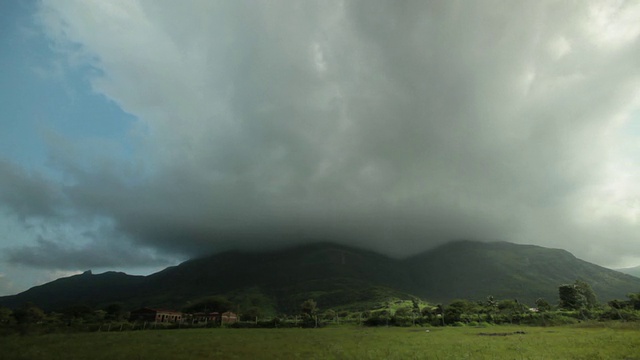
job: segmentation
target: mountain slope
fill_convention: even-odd
[[[631,275],[636,277],[640,277],[640,266],[636,266],[636,267],[617,269],[616,270],[616,271]]]
[[[145,276],[134,276],[119,272],[107,272],[95,275],[87,271],[82,274],[59,279],[30,289],[16,295],[0,297],[0,305],[16,308],[30,301],[47,310],[61,309],[72,305],[83,304],[94,306],[99,304],[111,302],[118,302],[131,297],[145,280]]]
[[[553,304],[557,298],[557,290],[559,285],[573,282],[578,279],[587,281],[592,287],[601,300],[624,298],[627,293],[633,291],[640,291],[640,279],[624,274],[578,259],[566,250],[552,249],[531,245],[520,245],[504,242],[484,243],[468,241],[461,241],[448,244],[408,259],[415,282],[417,295],[437,301],[445,301],[455,298],[482,300],[491,295],[499,299],[515,298],[531,304],[540,296]]]
[[[30,300],[48,310],[80,303],[96,306],[103,306],[111,302],[122,302],[126,307],[153,306],[180,308],[201,297],[215,295],[225,295],[235,303],[244,306],[258,305],[273,312],[296,312],[301,302],[309,298],[315,299],[321,308],[346,307],[365,309],[370,303],[387,301],[394,298],[408,299],[415,295],[432,302],[447,302],[457,298],[484,300],[489,294],[499,299],[518,299],[531,305],[540,296],[552,303],[557,302],[557,286],[580,279],[589,283],[602,301],[624,297],[627,293],[640,291],[640,279],[592,264],[576,258],[567,251],[528,245],[518,245],[504,242],[486,243],[459,240],[404,260],[394,259],[372,252],[329,243],[321,243],[268,252],[229,252],[192,260],[145,277],[110,272],[97,275],[87,273],[58,280],[36,287],[17,295],[0,298],[0,305],[16,307]]]
[[[401,288],[409,288],[408,283],[401,287],[395,286],[398,279],[406,278],[406,269],[402,262],[371,252],[328,243],[319,243],[278,251],[258,253],[230,252],[199,259],[192,260],[149,276],[144,291],[151,296],[161,294],[174,294],[176,298],[187,299],[202,296],[203,289],[212,294],[224,294],[240,290],[259,289],[261,293],[273,299],[281,311],[294,311],[303,300],[312,297],[325,306],[331,306],[354,300],[374,287]]]

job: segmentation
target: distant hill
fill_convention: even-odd
[[[588,282],[601,300],[623,299],[628,292],[640,292],[640,279],[581,260],[564,250],[547,248],[531,245],[521,245],[505,242],[486,243],[467,241],[460,241],[447,244],[435,249],[413,257],[407,260],[410,264],[416,287],[414,293],[425,298],[445,302],[453,298],[484,300],[488,294],[502,300],[515,298],[530,304],[540,297],[544,298],[551,303],[556,303],[559,285],[573,282],[578,279]]]
[[[519,245],[503,242],[487,243],[467,241],[452,242],[402,261],[373,252],[330,243],[320,243],[267,252],[228,252],[185,262],[148,276],[134,276],[111,272],[95,275],[87,273],[57,280],[28,290],[17,295],[0,297],[0,305],[16,307],[30,300],[49,311],[76,304],[85,304],[98,307],[118,301],[129,308],[144,306],[166,307],[179,309],[204,296],[225,295],[241,307],[259,306],[271,313],[281,312],[292,313],[297,311],[301,302],[309,298],[315,299],[320,308],[334,308],[365,309],[392,299],[410,299],[415,296],[431,302],[447,302],[459,298],[484,301],[489,294],[499,299],[518,299],[531,305],[539,296],[554,304],[557,300],[557,286],[580,279],[590,283],[600,300],[623,299],[627,293],[640,291],[640,279],[592,264],[576,258],[567,251],[528,245]]]
[[[617,269],[615,270],[626,274],[628,274],[636,277],[640,277],[640,266],[636,266],[636,267],[627,268]]]
[[[81,304],[94,305],[101,303],[119,302],[131,296],[146,280],[144,276],[134,276],[119,272],[107,272],[95,275],[87,271],[82,274],[61,278],[45,284],[34,287],[17,295],[0,297],[0,305],[15,308],[27,302],[32,302],[48,310],[60,309],[72,305]]]

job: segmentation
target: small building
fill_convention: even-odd
[[[165,323],[178,323],[182,322],[183,316],[181,312],[170,310],[156,309],[148,308],[144,307],[133,311],[131,311],[129,320],[132,321],[158,322]]]
[[[187,315],[184,317],[188,317],[188,321],[194,324],[211,324],[209,323],[218,324],[230,324],[238,322],[238,315],[232,312],[228,311],[223,313],[215,312],[199,312]]]
[[[189,321],[193,324],[202,324],[215,323],[219,323],[219,313],[217,312],[197,312],[195,313],[187,315],[189,316]]]
[[[220,322],[223,324],[230,324],[238,322],[238,315],[230,311],[222,312]]]

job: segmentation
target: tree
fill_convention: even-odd
[[[614,309],[618,310],[623,309],[628,306],[628,304],[627,302],[615,299],[608,302],[608,305]]]
[[[8,325],[12,323],[14,319],[12,310],[6,307],[2,306],[0,306],[0,326]]]
[[[421,314],[427,321],[431,322],[434,318],[436,313],[435,314],[435,309],[430,306],[426,306],[421,310]]]
[[[260,307],[256,306],[251,306],[245,310],[242,316],[242,318],[246,321],[250,320],[251,321],[256,321],[257,323],[257,319],[262,316],[262,310]]]
[[[82,304],[76,304],[63,309],[62,313],[67,320],[81,319],[85,321],[91,318],[93,314],[93,310],[90,306]]]
[[[407,317],[411,316],[412,312],[412,308],[410,307],[405,306],[398,308],[395,312],[395,316],[400,318]]]
[[[232,309],[233,305],[228,299],[222,296],[211,296],[209,297],[202,298],[187,306],[184,311],[188,313],[199,312],[218,312],[220,313],[228,311]]]
[[[579,293],[584,299],[586,307],[590,309],[597,305],[597,297],[595,293],[589,284],[584,281],[576,280],[574,285]]]
[[[326,321],[327,320],[335,321],[337,314],[334,310],[330,309],[326,311],[325,312],[323,317]]]
[[[415,316],[419,316],[420,312],[420,310],[419,301],[416,299],[412,299],[412,312]]]
[[[317,303],[312,299],[308,299],[301,304],[301,310],[303,314],[313,315],[316,314],[317,310]]]
[[[631,293],[626,296],[629,298],[629,304],[636,310],[640,310],[640,293]]]
[[[546,300],[542,298],[538,298],[535,302],[537,308],[539,312],[545,312],[551,310],[551,306]]]
[[[500,311],[504,316],[508,316],[510,322],[513,323],[514,319],[519,321],[522,314],[525,313],[528,308],[528,306],[522,303],[516,299],[512,300],[503,300],[499,302],[498,307]]]
[[[581,295],[576,287],[572,284],[564,284],[559,286],[559,308],[567,310],[576,310],[581,308],[585,305],[586,301]]]
[[[126,317],[125,316],[125,312],[122,304],[120,303],[114,303],[110,304],[104,309],[106,313],[106,318],[113,320],[121,320]]]
[[[451,323],[462,321],[469,321],[469,314],[476,313],[477,311],[477,304],[471,301],[467,300],[453,300],[445,310],[447,321]]]
[[[494,321],[493,315],[498,309],[498,301],[491,295],[487,297],[486,307],[486,311],[490,321]]]
[[[564,284],[559,287],[559,299],[560,297],[559,307],[568,310],[579,310],[585,308],[591,309],[597,305],[597,297],[589,284],[580,280],[576,280],[574,284]]]
[[[445,310],[442,304],[438,304],[436,307],[436,314],[439,314],[441,317],[442,324],[443,326],[446,325],[445,318]]]
[[[491,295],[487,297],[487,304],[486,302],[487,307],[493,310],[497,309],[498,305],[498,301],[494,298],[495,297]]]
[[[315,321],[315,327],[319,326],[318,325],[318,321],[317,314],[318,311],[317,304],[313,299],[308,299],[301,304],[301,308],[302,314],[306,315],[307,316],[311,319]]]
[[[17,309],[13,312],[13,316],[19,324],[32,324],[37,323],[43,320],[45,316],[44,311],[39,308],[32,303],[28,303],[24,304],[21,308]]]

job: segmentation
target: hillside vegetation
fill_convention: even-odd
[[[529,245],[518,245],[504,242],[486,243],[459,240],[406,259],[399,260],[369,251],[328,243],[321,243],[268,252],[229,252],[192,260],[148,276],[134,276],[111,272],[96,275],[89,272],[44,284],[19,294],[0,298],[0,305],[15,308],[32,301],[47,311],[79,304],[98,307],[117,302],[129,309],[145,306],[180,309],[200,298],[220,294],[241,307],[259,306],[267,313],[296,313],[302,301],[312,298],[323,308],[364,310],[388,301],[419,299],[433,303],[448,303],[456,299],[483,301],[490,295],[503,299],[515,299],[532,305],[537,298],[544,298],[553,303],[557,302],[559,285],[581,280],[590,284],[601,301],[624,299],[627,294],[640,291],[640,279],[592,264],[576,258],[566,251]]]

